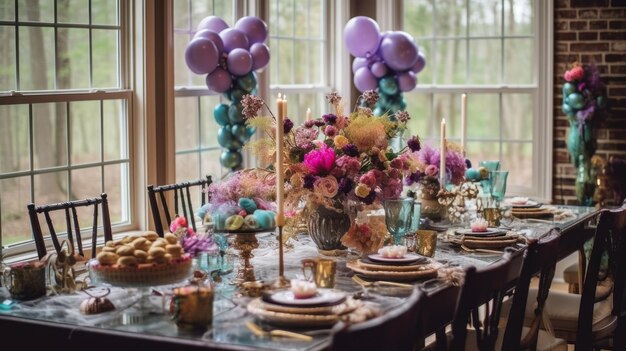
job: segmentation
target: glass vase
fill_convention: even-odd
[[[320,251],[346,250],[346,248],[341,244],[341,239],[345,233],[349,230],[351,222],[349,214],[343,208],[340,204],[335,204],[334,208],[327,208],[323,205],[319,205],[310,211],[307,226],[310,236]]]

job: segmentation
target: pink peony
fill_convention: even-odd
[[[324,176],[329,174],[334,165],[335,159],[335,153],[333,149],[328,147],[324,145],[322,148],[311,151],[304,156],[304,162],[305,166],[309,169],[312,175]]]
[[[438,175],[439,171],[438,167],[435,165],[430,165],[426,167],[425,172],[426,176],[434,177]]]
[[[584,76],[584,71],[582,67],[580,66],[576,66],[569,71],[569,73],[571,80],[575,80],[576,81],[581,80]]]

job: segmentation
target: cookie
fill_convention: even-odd
[[[100,264],[107,265],[111,265],[116,263],[119,257],[118,255],[112,252],[100,252],[96,257],[96,258]]]
[[[147,239],[147,240],[154,241],[158,239],[159,237],[157,233],[153,231],[146,231],[145,233],[144,231],[143,237]]]
[[[138,259],[133,256],[121,256],[123,257],[119,257],[117,261],[117,264],[121,266],[135,266],[138,264],[137,260]]]
[[[135,247],[131,245],[127,244],[125,245],[123,245],[117,248],[116,253],[117,255],[122,256],[132,256],[135,250]]]
[[[151,247],[149,251],[148,250],[148,255],[156,258],[164,256],[166,253],[165,249],[162,247],[153,247],[155,246]]]
[[[178,237],[175,235],[171,233],[167,233],[164,235],[164,239],[170,244],[174,244],[178,243]]]

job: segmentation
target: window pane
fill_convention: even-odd
[[[117,164],[115,165],[108,165],[104,167],[104,191],[107,195],[108,199],[111,222],[116,223],[127,221],[131,215],[128,212],[128,201],[129,197],[128,190],[128,164]]]
[[[221,178],[223,174],[228,171],[222,168],[219,160],[222,150],[211,150],[209,151],[205,151],[200,154],[202,164],[202,168],[201,172],[198,176],[199,178],[208,175],[212,175],[213,182],[217,182]]]
[[[111,25],[118,25],[118,0],[91,0],[92,24]]]
[[[175,32],[174,37],[174,68],[175,86],[188,86],[193,85],[191,82],[191,77],[196,76],[187,66],[185,60],[185,52],[187,45],[190,40],[190,35],[185,32],[183,33]],[[204,78],[205,74],[200,76]]]
[[[72,164],[77,164],[97,162],[101,162],[101,122],[100,105],[99,101],[85,101],[81,102],[74,102],[70,103],[71,130],[71,146]]]
[[[533,109],[534,105],[532,95],[528,94],[505,94],[503,97],[503,138],[507,140],[521,140],[532,141],[533,129],[533,121],[532,116],[534,112]]]
[[[118,38],[118,30],[100,30],[94,29],[92,32],[92,39],[93,81],[92,86],[95,88],[112,88],[121,87],[118,78],[119,65]]]
[[[201,109],[198,117],[202,132],[201,139],[201,147],[219,147],[217,139],[217,134],[219,127],[214,118],[214,108],[220,103],[220,99],[216,96],[208,97],[204,96],[199,98],[200,99]]]
[[[469,79],[469,84],[496,84],[501,82],[501,39],[470,39],[470,56]]]
[[[56,2],[57,6],[57,23],[64,23],[89,24],[89,0],[60,0]]]
[[[81,89],[89,88],[90,84],[89,51],[89,31],[86,29],[77,29],[57,28],[57,41],[56,45],[57,51],[56,67],[57,81],[57,89]]]
[[[276,55],[272,55],[272,59],[276,64],[276,78],[272,82],[272,84],[293,84],[295,80],[293,73],[295,72],[294,67],[295,64],[294,59],[294,40],[282,40],[274,39],[270,41],[270,52],[272,53],[276,52]],[[299,65],[301,69],[303,65]]]
[[[417,38],[420,37],[432,37],[433,33],[432,31],[433,27],[433,10],[431,5],[432,1],[416,0],[404,0],[404,30]]]
[[[198,121],[199,117],[198,104],[198,97],[179,97],[175,99],[175,112],[177,117],[176,122],[176,150],[183,150],[197,148],[199,144],[198,135]]]
[[[470,19],[469,36],[501,36],[502,32],[502,0],[469,0]]]
[[[35,190],[34,197],[36,205],[50,204],[55,203],[64,202],[68,200],[68,172],[63,171],[61,172],[56,172],[40,174],[34,176],[34,186]]]
[[[190,22],[190,12],[189,14],[190,8],[190,1],[184,0],[172,1],[173,11],[173,24],[175,29],[185,29],[183,30],[189,29],[192,24]]]
[[[48,104],[36,104],[32,105],[33,113],[33,123],[34,165],[36,169],[67,165],[67,112],[65,103],[52,103]]]
[[[314,84],[323,85],[326,81],[324,68],[323,61],[322,53],[324,52],[324,42],[311,41],[308,46],[309,50],[308,49],[309,54],[307,56],[305,65],[297,63],[303,61],[296,61],[296,75],[301,75],[302,70],[306,69],[309,73],[309,79],[306,83],[310,84]],[[304,76],[306,75],[302,74]]]
[[[30,155],[29,138],[28,107],[24,105],[5,105],[0,107],[0,145],[0,173],[5,173],[30,170],[29,160]]]
[[[54,82],[54,31],[52,28],[30,27],[19,27],[19,68],[20,90],[44,90],[53,89],[55,85]]]
[[[467,26],[465,0],[444,0],[442,1],[437,1],[435,5],[436,10],[435,15],[436,16],[435,23],[435,34],[440,37],[453,36],[465,36]]]
[[[11,26],[0,26],[0,40],[2,43],[2,50],[0,50],[0,91],[5,91],[16,90],[16,81],[15,50],[15,29]]]
[[[197,179],[199,175],[199,161],[200,153],[187,153],[183,154],[176,154],[176,182],[187,181]]]
[[[421,72],[417,74],[418,84],[425,84],[429,85],[433,84],[433,74],[436,70],[438,63],[432,58],[434,57],[432,49],[433,47],[433,40],[425,40],[421,39],[417,43],[419,47],[419,52],[423,53],[426,61],[426,65]]]
[[[234,26],[234,12],[233,1],[198,0],[190,0],[191,4],[192,14],[191,21],[192,19],[192,27],[195,31],[195,26],[197,26],[203,18],[212,15],[220,16],[230,27]]]
[[[314,0],[307,1],[308,23],[308,34],[309,38],[313,38],[322,40],[326,38],[324,27],[325,29],[325,24],[324,20],[325,16],[325,10],[324,1]]]
[[[517,0],[515,1],[504,1],[505,7],[504,21],[505,35],[531,35],[534,33],[533,22],[533,0]]]
[[[70,200],[77,200],[98,197],[102,192],[102,167],[92,167],[90,168],[79,169],[71,171],[72,190],[70,196]],[[88,207],[80,207],[76,209],[80,227],[83,229],[91,228],[93,223],[93,206]],[[100,224],[102,215],[100,210],[98,214]]]
[[[271,33],[280,33],[281,36],[285,36],[292,37],[294,34],[294,8],[295,0],[276,0],[270,2],[270,16],[272,19],[268,24]]]
[[[104,161],[122,159],[128,157],[127,142],[126,132],[128,125],[127,127],[126,115],[123,102],[122,100],[105,100],[103,103],[103,128],[104,137],[103,141],[104,151]]]
[[[12,178],[0,180],[0,199],[2,234],[2,245],[6,245],[28,240],[32,238],[26,205],[31,202],[30,191],[31,182],[30,177],[26,177]]]
[[[535,68],[533,68],[535,60],[534,59],[534,48],[533,39],[506,39],[504,47],[504,75],[505,83],[514,84],[530,84],[534,83]]]
[[[436,84],[464,84],[466,81],[466,66],[467,62],[466,51],[467,40],[440,40],[436,42],[434,49],[435,55],[435,59],[437,63],[436,70]]]
[[[499,139],[500,135],[500,121],[499,98],[497,94],[472,94],[467,96],[467,139]]]
[[[431,102],[432,94],[427,94],[411,92],[404,95],[407,105],[407,109],[411,117],[407,125],[408,127],[408,131],[404,133],[407,138],[413,135],[418,135],[422,138],[428,138],[434,136],[434,125],[433,120],[431,117]]]
[[[15,1],[13,0],[0,0],[0,20],[5,21],[13,21],[15,18]]]
[[[18,21],[37,22],[43,22],[54,23],[54,0],[21,0],[17,1],[18,5]]]
[[[509,171],[507,182],[507,189],[511,189],[515,187],[522,188],[530,188],[533,173],[532,150],[532,143],[503,143],[503,155],[505,155],[502,160],[501,169]],[[507,190],[507,195],[511,195],[510,191]]]
[[[467,156],[472,162],[474,167],[478,167],[478,162],[485,160],[500,160],[500,147],[499,143],[495,142],[467,142]]]

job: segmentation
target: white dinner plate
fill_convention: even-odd
[[[411,253],[406,253],[403,257],[399,258],[392,258],[384,257],[377,253],[376,254],[372,254],[368,256],[369,259],[376,262],[393,263],[411,263],[416,262],[423,259],[423,256]]]
[[[513,203],[508,200],[509,201],[505,201],[505,204],[510,206],[513,208],[532,208],[541,206],[541,204],[536,201],[530,200],[529,200],[525,203]]]
[[[486,229],[488,230],[487,231],[481,232],[475,232],[468,228],[456,230],[457,235],[458,234],[472,236],[496,236],[505,235],[507,231],[506,229],[491,227]]]
[[[341,303],[346,300],[346,295],[344,292],[327,289],[318,289],[317,295],[307,298],[296,298],[291,290],[283,290],[270,294],[268,299],[272,302],[284,305],[293,306],[305,306],[309,307],[313,306],[330,305],[335,305]]]

